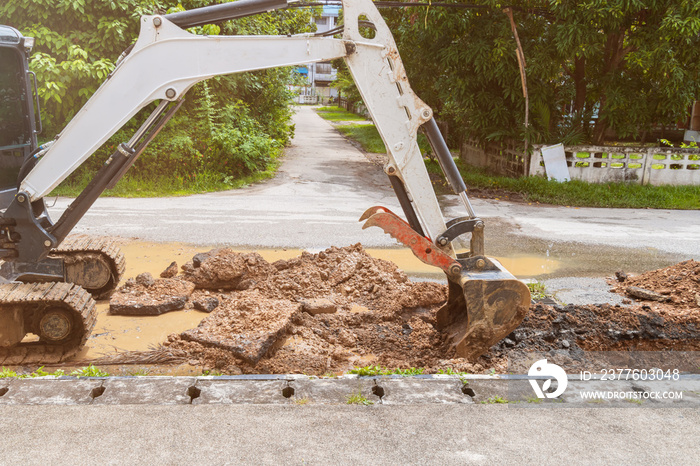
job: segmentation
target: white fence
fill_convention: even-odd
[[[565,147],[565,152],[570,178],[595,183],[622,181],[633,182],[644,185],[700,185],[700,150],[656,147],[577,146]],[[545,169],[541,153],[541,146],[535,146],[530,161],[530,175],[546,175]]]

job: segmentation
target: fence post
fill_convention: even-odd
[[[652,170],[653,158],[653,149],[649,148],[646,152],[643,163],[642,170],[643,170],[642,175],[641,185],[644,186],[649,183],[651,168]]]

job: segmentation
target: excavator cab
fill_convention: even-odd
[[[39,114],[38,100],[36,98],[36,86],[32,87],[32,82],[29,78],[34,75],[28,70],[28,57],[34,38],[23,37],[20,32],[10,26],[0,26],[0,210],[7,208],[14,198],[17,191],[18,177],[22,166],[37,148],[37,118]]]

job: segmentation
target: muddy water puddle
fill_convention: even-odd
[[[165,341],[170,334],[177,333],[196,327],[207,314],[192,309],[171,312],[158,316],[120,316],[108,314],[109,304],[107,300],[98,303],[98,319],[92,334],[85,347],[78,356],[79,359],[90,359],[125,351],[144,351]],[[193,255],[214,248],[175,243],[157,243],[138,241],[125,241],[120,246],[126,258],[126,269],[124,280],[147,271],[156,277],[174,261],[180,266],[191,259]],[[407,249],[367,249],[368,255],[393,262],[412,278],[441,281],[445,280],[443,273],[421,262]],[[547,258],[521,256],[495,258],[518,278],[528,278],[553,272],[560,266],[558,261]],[[302,254],[302,249],[254,249],[268,262],[297,257]],[[351,310],[358,313],[369,312],[366,308],[357,306]],[[360,360],[373,360],[371,355],[358,355]],[[237,252],[250,252],[250,249],[235,248],[230,248]]]

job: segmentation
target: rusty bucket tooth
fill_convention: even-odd
[[[377,213],[387,212],[391,213],[392,212],[388,209],[384,207],[380,206],[375,206],[368,208],[362,215],[359,220],[359,221],[363,221],[368,219]]]
[[[448,277],[449,287],[448,301],[437,313],[437,325],[440,330],[446,333],[454,348],[458,357],[462,357],[472,361],[488,351],[490,347],[507,336],[518,327],[528,312],[531,298],[528,287],[512,275],[493,259],[482,257],[470,258],[470,263],[475,263],[474,259],[486,261],[487,266],[479,272],[466,264],[458,282]]]

